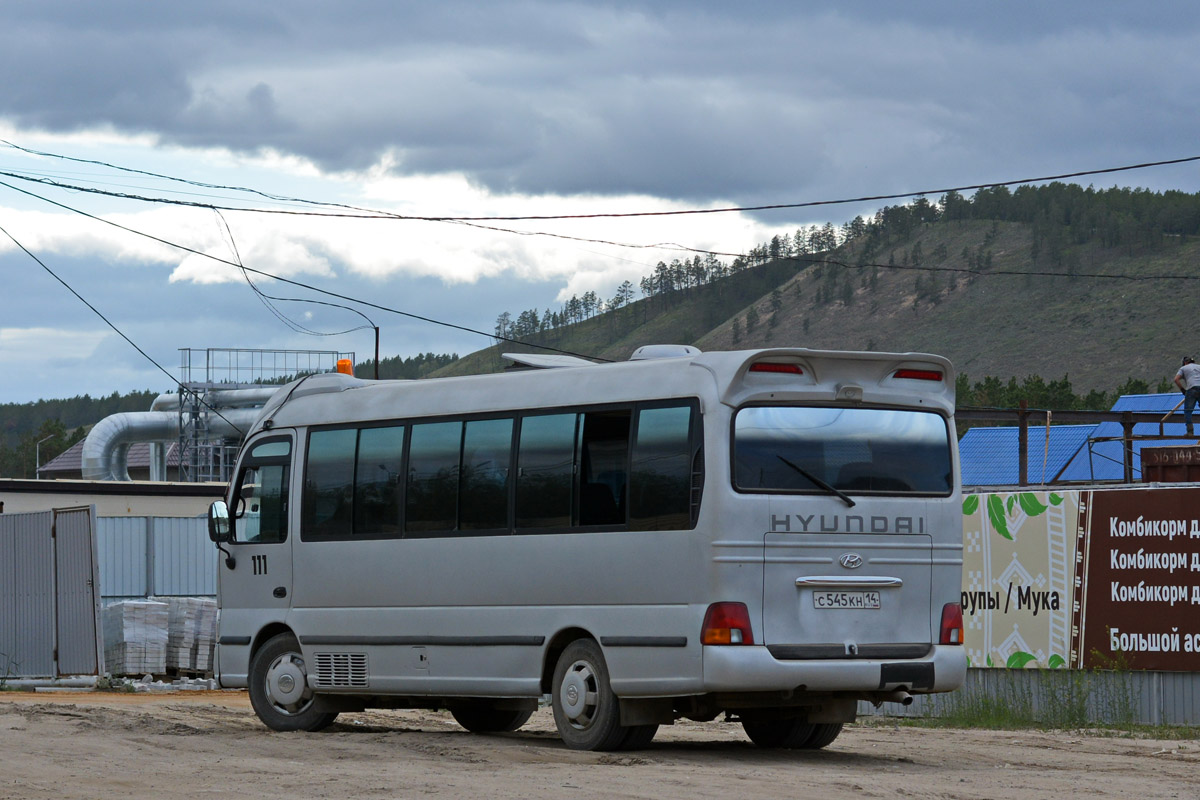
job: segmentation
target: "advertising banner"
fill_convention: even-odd
[[[974,494],[964,498],[964,568],[962,597],[966,646],[971,666],[1020,668],[1029,667],[1059,668],[1068,664],[1071,641],[1072,601],[1076,573],[1079,493],[1074,491]]]
[[[965,496],[963,504],[964,543],[963,604],[966,647],[971,666],[1019,668],[1127,668],[1172,671],[1200,671],[1200,523],[1200,487],[1184,486],[1177,488],[1133,488],[991,493]]]
[[[1119,667],[1175,671],[1200,671],[1200,518],[1200,488],[1183,488],[1088,492],[1081,508],[1083,556],[1080,560],[1080,612],[1076,647],[1079,664],[1088,667]]]

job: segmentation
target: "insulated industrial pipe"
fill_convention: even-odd
[[[84,442],[81,461],[83,480],[116,481],[129,481],[127,455],[129,445],[138,442],[170,442],[178,440],[180,433],[180,415],[178,411],[129,412],[112,415],[103,419],[92,428]],[[218,408],[217,411],[205,411],[202,415],[208,428],[215,436],[242,439],[262,412],[261,408]]]

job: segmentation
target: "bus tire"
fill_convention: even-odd
[[[819,723],[814,725],[814,729],[812,733],[802,746],[805,749],[820,749],[825,747],[832,743],[839,735],[843,727],[843,723]]]
[[[632,726],[626,728],[627,733],[625,737],[621,742],[617,749],[627,751],[638,750],[648,746],[656,734],[659,727],[658,723],[657,724],[642,725]]]
[[[329,712],[321,710],[312,691],[308,686],[305,665],[298,641],[291,633],[277,635],[268,641],[254,654],[249,667],[248,696],[257,715],[267,727],[277,731],[317,731],[329,726],[337,716],[337,712]]]
[[[451,707],[450,712],[458,724],[472,733],[495,733],[516,731],[528,721],[533,712],[529,710],[499,709],[487,701],[472,701],[468,703]]]
[[[555,669],[552,687],[552,707],[557,729],[563,741],[569,748],[579,750],[604,751],[618,749],[630,730],[620,725],[619,702],[611,689],[606,663],[598,644],[590,639],[577,639],[568,645],[560,656]]]
[[[762,748],[776,748],[793,749],[805,747],[807,742],[812,736],[816,726],[806,722],[801,718],[789,718],[785,719],[767,719],[763,720],[745,719],[741,723],[747,735],[754,744]]]

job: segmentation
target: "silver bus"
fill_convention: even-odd
[[[952,366],[939,356],[788,349],[704,353],[686,346],[643,347],[626,362],[601,364],[555,356],[506,356],[522,367],[499,374],[414,381],[367,381],[336,373],[308,377],[278,390],[248,434],[228,495],[210,511],[210,535],[225,554],[219,572],[218,678],[223,687],[246,687],[259,718],[275,730],[321,730],[340,712],[370,708],[445,708],[470,732],[514,731],[548,698],[559,734],[571,749],[636,749],[677,719],[740,721],[750,739],[762,747],[821,748],[855,718],[859,701],[911,703],[913,694],[953,691],[966,673],[960,593],[962,538]]]

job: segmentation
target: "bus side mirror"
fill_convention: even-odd
[[[230,540],[230,524],[228,508],[224,500],[220,500],[212,503],[209,510],[208,519],[208,531],[211,541],[219,544]]]

